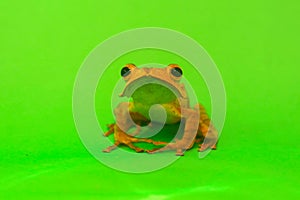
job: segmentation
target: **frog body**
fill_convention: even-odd
[[[139,68],[132,64],[128,64],[121,69],[121,74],[126,83],[124,89],[120,95],[121,97],[126,96],[131,98],[131,101],[121,103],[115,108],[114,112],[116,119],[116,123],[108,126],[109,130],[103,135],[107,136],[113,133],[115,141],[113,146],[106,148],[103,152],[109,152],[122,144],[127,146],[137,152],[142,152],[146,151],[152,153],[168,150],[175,150],[177,155],[183,155],[184,150],[191,148],[196,141],[199,145],[198,151],[203,151],[209,148],[216,149],[216,145],[218,134],[211,122],[203,106],[199,104],[193,107],[190,107],[187,93],[184,86],[180,81],[183,73],[181,67],[176,64],[171,64],[164,68]],[[150,108],[157,104],[161,105],[165,110],[166,114],[166,124],[175,124],[184,121],[184,131],[180,138],[175,141],[170,143],[159,141],[151,140],[153,139],[133,137],[139,134],[141,124],[150,124],[152,119],[149,115]],[[158,146],[163,144],[163,147],[152,150],[146,150],[132,145],[137,142],[144,142],[151,143]],[[127,134],[128,130],[133,127],[137,127],[134,134]]]

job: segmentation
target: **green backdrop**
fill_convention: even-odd
[[[295,1],[195,1],[174,1],[84,1],[80,3],[72,1],[1,1],[0,8],[1,25],[0,89],[0,198],[25,199],[39,198],[112,199],[158,199],[207,198],[211,199],[228,198],[290,199],[299,196],[299,83],[299,3]],[[95,46],[114,34],[130,29],[150,26],[163,27],[177,30],[192,37],[206,49],[218,66],[225,84],[227,95],[227,113],[225,125],[219,143],[219,148],[203,159],[199,159],[196,149],[189,150],[186,155],[168,167],[155,172],[144,174],[127,174],[109,168],[100,163],[90,155],[82,144],[75,129],[72,113],[72,92],[76,74],[84,59]],[[158,53],[153,50],[136,52],[125,56],[115,61],[103,81],[111,85],[119,79],[121,66],[126,60],[138,64],[156,62],[166,64],[173,62],[185,63],[171,55]],[[108,106],[111,89],[109,85],[106,89],[97,90],[96,107],[101,125],[112,122],[113,117]],[[210,100],[205,86],[201,82],[203,94],[199,100],[210,109]],[[186,78],[192,73],[186,72]]]

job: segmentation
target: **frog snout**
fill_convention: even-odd
[[[148,68],[146,67],[142,69],[146,72],[147,76],[150,72],[151,70],[151,68]]]

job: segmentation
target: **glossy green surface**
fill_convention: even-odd
[[[186,198],[197,199],[243,198],[248,199],[290,199],[299,197],[299,147],[299,98],[299,23],[298,1],[281,1],[246,1],[153,1],[149,2],[139,1],[88,1],[80,3],[72,1],[23,1],[17,2],[1,1],[0,8],[1,29],[0,85],[0,199],[51,199],[55,198],[68,199],[178,199]],[[124,30],[147,26],[156,26],[174,29],[189,35],[200,43],[214,59],[223,77],[227,94],[227,116],[224,129],[221,136],[218,150],[211,153],[203,159],[199,159],[195,148],[170,166],[155,172],[144,174],[129,174],[116,171],[101,164],[89,154],[81,143],[75,128],[72,115],[72,90],[77,71],[84,59],[93,48],[107,38]],[[115,82],[119,79],[121,66],[125,63],[133,62],[137,64],[156,62],[164,64],[179,63],[184,67],[185,78],[193,79],[193,73],[188,64],[173,55],[153,50],[132,52],[116,60],[107,71],[106,76],[100,81],[96,96],[96,108],[101,126],[114,121],[110,109],[110,96]],[[192,84],[198,84],[199,96],[202,103],[210,109],[210,100],[203,80],[191,80]]]

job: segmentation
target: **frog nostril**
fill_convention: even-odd
[[[144,67],[146,68],[143,68],[146,73],[149,74],[151,70],[151,68]]]

